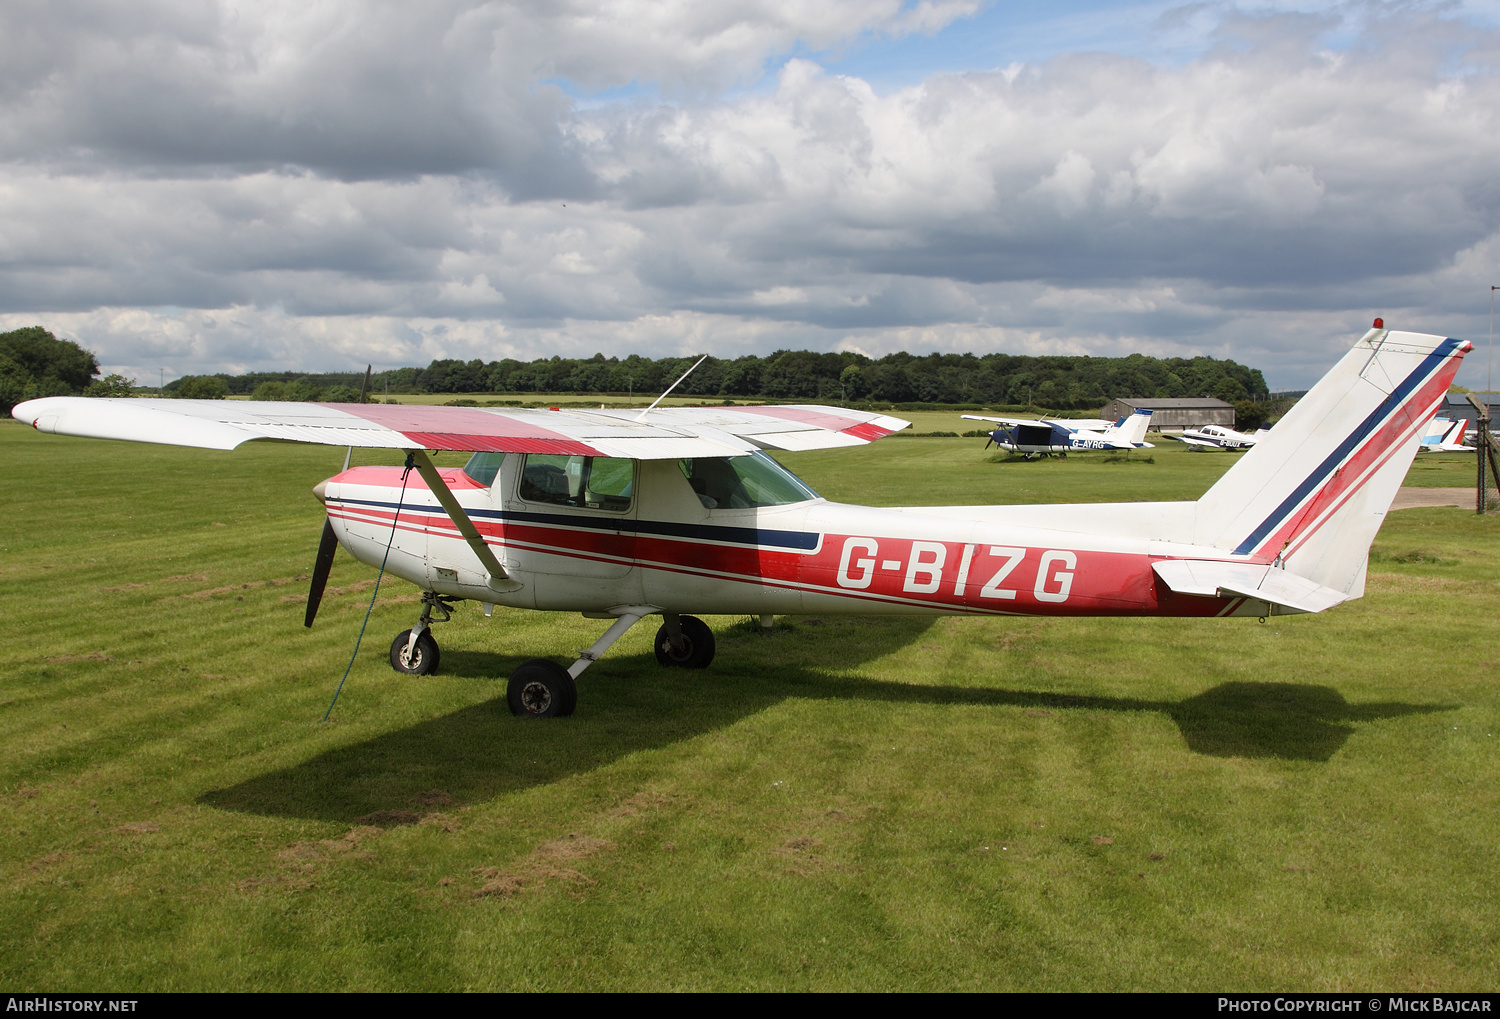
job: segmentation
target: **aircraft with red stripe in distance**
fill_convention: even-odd
[[[1477,447],[1464,444],[1464,438],[1468,423],[1467,418],[1451,419],[1436,416],[1428,426],[1418,448],[1420,452],[1474,452]]]
[[[654,651],[663,667],[706,668],[714,657],[714,633],[697,615],[860,614],[1247,617],[1320,612],[1363,594],[1369,548],[1470,343],[1440,336],[1388,330],[1379,321],[1264,437],[1197,501],[1062,505],[866,507],[825,501],[769,453],[863,445],[907,426],[905,421],[874,413],[818,406],[656,407],[646,410],[563,410],[54,397],[19,404],[12,415],[44,432],[223,449],[259,439],[404,450],[406,467],[349,467],[315,487],[328,511],[304,620],[311,627],[337,547],[423,591],[420,619],[391,643],[391,663],[400,672],[429,673],[441,664],[432,628],[462,602],[574,613],[610,622],[599,640],[568,666],[546,658],[526,661],[510,676],[507,700],[517,715],[558,716],[573,713],[579,676],[634,624],[660,616]],[[438,469],[428,450],[468,451],[465,468]]]

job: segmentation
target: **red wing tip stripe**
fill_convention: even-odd
[[[865,422],[843,430],[843,434],[868,441],[873,441],[893,434],[892,430],[881,427],[870,422]]]

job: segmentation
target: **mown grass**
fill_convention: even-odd
[[[532,655],[564,656],[593,640],[602,624],[565,615],[465,609],[441,629],[443,675],[412,680],[388,669],[387,644],[416,612],[409,585],[383,585],[361,653],[330,724],[319,723],[360,626],[373,576],[341,555],[317,627],[301,628],[304,583],[321,520],[308,488],[338,467],[343,451],[258,444],[227,454],[50,438],[7,423],[0,430],[6,484],[0,591],[8,620],[0,691],[1,975],[9,988],[190,989],[1010,989],[1487,989],[1497,983],[1500,707],[1494,686],[1500,523],[1457,509],[1395,512],[1377,539],[1366,598],[1321,615],[1255,621],[789,618],[764,635],[746,620],[715,618],[720,655],[703,674],[658,669],[643,625],[585,675],[576,717],[527,725],[506,712],[502,676]],[[829,497],[888,504],[1196,497],[1234,459],[1157,450],[1154,465],[1082,457],[1015,465],[990,463],[976,439],[916,439],[784,459]]]

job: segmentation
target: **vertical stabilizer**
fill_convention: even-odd
[[[1143,408],[1106,430],[1104,437],[1109,440],[1137,445],[1143,442],[1151,420],[1152,410]]]
[[[1194,541],[1260,562],[1278,561],[1287,569],[1320,585],[1355,596],[1362,585],[1369,547],[1415,455],[1422,436],[1471,344],[1464,341],[1423,334],[1373,329],[1198,501]]]

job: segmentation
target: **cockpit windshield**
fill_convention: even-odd
[[[481,485],[489,486],[493,484],[505,457],[504,452],[482,451],[473,454],[467,462],[463,470],[466,475]]]
[[[704,506],[710,509],[739,509],[791,504],[818,498],[816,493],[764,452],[758,451],[750,455],[726,458],[700,458],[679,460],[679,467]]]

